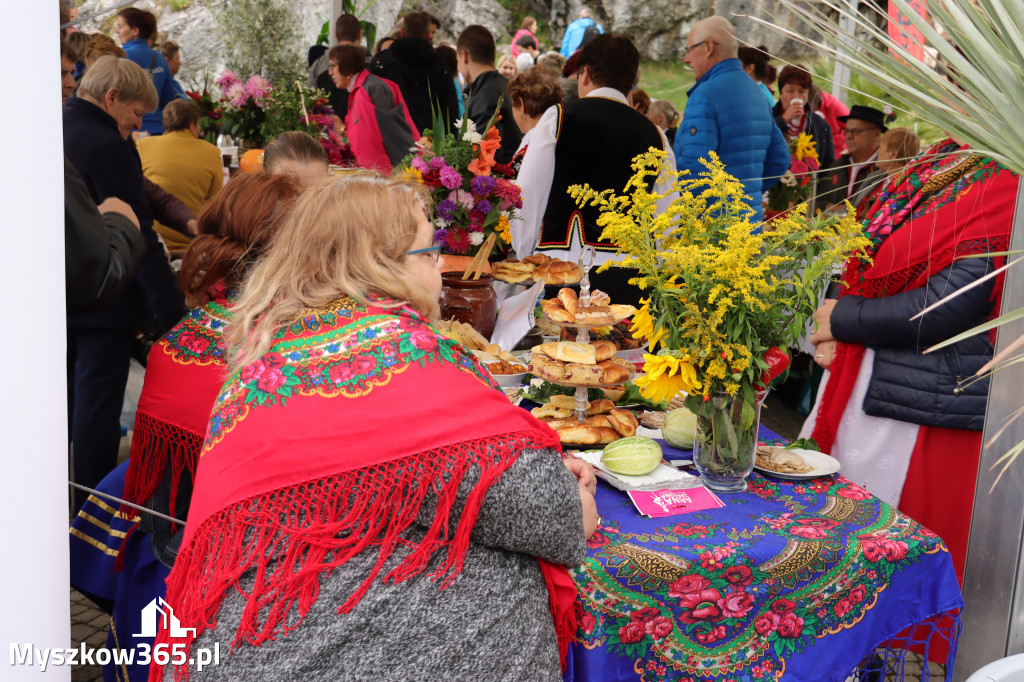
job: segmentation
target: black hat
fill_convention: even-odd
[[[879,110],[868,106],[860,105],[854,105],[850,110],[849,115],[836,117],[838,121],[845,124],[849,118],[865,121],[879,127],[883,133],[888,130],[885,124],[885,114]]]

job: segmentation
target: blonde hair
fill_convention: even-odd
[[[907,128],[900,127],[891,129],[881,135],[879,142],[880,146],[884,146],[888,150],[893,153],[896,161],[902,165],[906,165],[912,157],[917,156],[920,150],[920,140],[917,134]]]
[[[265,254],[245,280],[227,336],[233,370],[252,363],[268,351],[276,333],[311,309],[321,308],[346,295],[366,304],[372,294],[392,300],[383,307],[409,306],[431,319],[439,317],[438,302],[410,273],[404,264],[427,208],[427,195],[417,182],[367,173],[351,173],[320,182],[302,194]]]
[[[647,114],[650,119],[659,116],[663,117],[667,129],[670,129],[679,123],[679,115],[673,102],[669,100],[654,100],[651,104],[648,110]]]
[[[145,70],[130,60],[107,55],[100,58],[88,69],[79,86],[78,92],[89,96],[102,103],[108,90],[117,89],[119,101],[126,102],[141,101],[148,111],[154,111],[159,103],[157,92],[150,77]]]

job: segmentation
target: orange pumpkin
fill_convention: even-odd
[[[264,150],[260,149],[254,149],[246,152],[242,155],[239,161],[239,167],[242,172],[249,173],[258,173],[263,171],[263,162]]]

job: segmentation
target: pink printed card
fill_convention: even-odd
[[[653,518],[675,515],[723,507],[724,503],[710,491],[702,486],[683,490],[631,491],[626,491],[631,500],[642,515]]]

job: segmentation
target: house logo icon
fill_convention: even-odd
[[[141,612],[141,626],[142,632],[132,636],[152,638],[157,636],[158,625],[167,630],[172,638],[186,637],[190,634],[195,637],[196,628],[183,628],[173,612],[173,608],[162,598],[153,599]]]

